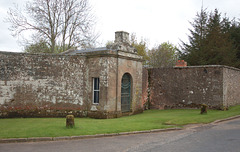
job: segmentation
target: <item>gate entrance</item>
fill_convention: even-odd
[[[122,78],[121,85],[121,111],[124,112],[130,112],[131,106],[131,75],[129,73],[125,73]]]

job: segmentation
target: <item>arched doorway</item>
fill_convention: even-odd
[[[122,78],[121,85],[121,111],[124,112],[129,112],[131,108],[131,83],[132,85],[131,79],[131,75],[129,73],[125,73]]]

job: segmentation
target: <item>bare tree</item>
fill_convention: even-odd
[[[10,29],[13,33],[14,36],[20,35],[25,32],[33,31],[33,36],[36,43],[40,40],[44,40],[49,47],[50,53],[57,53],[62,52],[71,48],[82,47],[86,47],[94,43],[97,37],[93,32],[94,17],[91,13],[91,8],[89,4],[88,0],[34,0],[31,2],[27,2],[24,12],[17,7],[9,9],[7,21],[11,23]]]

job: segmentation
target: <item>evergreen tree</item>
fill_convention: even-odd
[[[197,65],[204,64],[203,54],[204,50],[204,42],[206,37],[207,31],[207,24],[208,16],[206,10],[201,9],[201,11],[199,14],[198,12],[194,21],[189,23],[192,25],[193,29],[189,29],[189,30],[191,34],[192,35],[188,36],[189,40],[189,44],[185,43],[182,40],[183,46],[182,48],[184,52],[182,55],[182,58],[188,62],[188,64],[193,65]]]
[[[236,67],[240,68],[240,22],[235,22],[237,21],[233,20],[232,25],[230,28],[231,38],[237,50],[235,51],[237,51],[236,54],[237,61],[236,63]]]
[[[202,9],[199,15],[198,13],[197,17],[191,25],[193,26],[193,30],[190,30],[191,35],[189,37],[189,44],[183,43],[182,49],[184,50],[184,54],[182,58],[187,61],[189,65],[224,65],[233,66],[237,67],[236,48],[233,40],[231,37],[231,23],[227,17],[221,17],[221,12],[220,14],[216,8],[214,12],[208,13]]]
[[[208,22],[207,34],[204,46],[205,53],[205,57],[206,64],[210,64],[214,65],[215,64],[224,65],[235,66],[236,60],[236,50],[230,36],[230,29],[231,23],[227,17],[221,18],[221,14],[219,13],[217,9],[215,9],[214,13],[210,13],[210,16]]]

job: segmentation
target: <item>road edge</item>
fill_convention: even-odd
[[[30,142],[34,142],[51,141],[69,140],[87,139],[92,138],[108,137],[125,135],[138,134],[148,133],[163,132],[169,131],[182,130],[187,128],[189,127],[182,127],[184,128],[176,127],[174,128],[161,129],[157,129],[142,131],[125,132],[117,133],[105,134],[89,135],[73,136],[55,137],[40,137],[22,138],[12,138],[0,139],[0,143],[15,143]],[[238,116],[235,116],[223,119],[220,119],[210,123],[208,124],[216,124],[222,122],[231,120],[235,119],[240,118],[240,115],[236,115]]]
[[[178,130],[182,130],[182,128],[178,127],[174,127],[176,128],[159,129],[150,130],[142,131],[124,132],[119,133],[103,134],[89,135],[73,136],[55,137],[40,137],[22,138],[12,138],[0,139],[0,143],[14,143],[31,142],[35,142],[48,141],[52,141],[69,140],[87,139],[92,138],[108,137],[117,136],[125,135],[138,134],[148,133],[161,132],[171,131]]]

